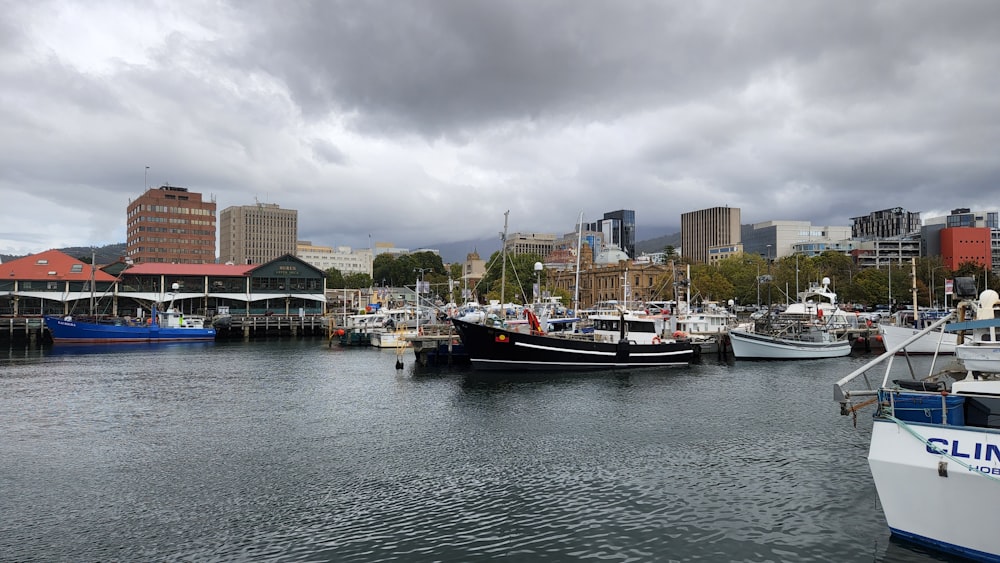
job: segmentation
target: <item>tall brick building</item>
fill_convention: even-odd
[[[186,187],[162,186],[145,191],[143,195],[128,204],[127,213],[126,255],[136,263],[214,263],[216,256],[216,203],[212,201],[203,201],[201,193],[190,192]]]

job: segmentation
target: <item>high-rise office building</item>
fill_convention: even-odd
[[[202,194],[193,192],[183,187],[162,186],[145,191],[143,195],[128,204],[127,213],[126,255],[135,263],[214,263],[216,252],[216,203],[203,201]]]
[[[852,217],[852,238],[864,240],[885,239],[909,236],[916,236],[921,228],[920,212],[909,212],[902,208],[896,207],[872,212],[865,216]]]
[[[684,255],[689,257],[696,263],[709,263],[709,247],[724,245],[737,245],[741,243],[740,208],[715,207],[681,214],[681,244]]]
[[[262,264],[286,254],[296,255],[298,235],[297,224],[297,210],[281,209],[277,204],[265,203],[257,203],[253,205],[227,207],[221,212],[219,221],[220,237],[220,261],[224,263],[245,264]]]
[[[585,230],[602,233],[603,244],[607,246],[614,245],[624,251],[630,258],[635,259],[635,239],[636,235],[635,210],[619,210],[605,213],[602,220],[585,224]]]

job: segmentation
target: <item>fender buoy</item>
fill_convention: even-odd
[[[686,332],[678,330],[673,333],[673,337],[676,338],[685,338],[688,336]]]
[[[652,342],[655,346],[655,344],[659,344],[661,343],[661,339],[657,336],[655,336],[652,338]]]

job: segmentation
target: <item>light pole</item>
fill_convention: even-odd
[[[431,268],[414,268],[414,272],[418,273],[415,290],[416,312],[416,323],[417,333],[420,334],[420,294],[422,290],[424,272],[431,270]]]
[[[756,305],[758,312],[761,304],[760,285],[761,281],[760,269],[760,265],[758,262],[757,267],[757,275],[756,279],[757,293],[757,301]]]
[[[771,288],[771,254],[770,252],[771,248],[771,244],[766,245],[767,250],[767,254],[768,268],[767,267],[768,275],[768,280],[767,280],[769,284],[768,289],[768,305],[770,309],[772,303]]]
[[[541,262],[534,262],[534,268],[536,275],[536,282],[534,290],[534,296],[536,303],[541,303],[541,297],[540,274],[544,267]]]
[[[947,272],[950,270],[945,266],[937,266],[931,268],[930,277],[931,277],[929,307],[937,308],[935,276],[936,272],[940,270]],[[948,308],[947,301],[947,293],[944,296],[944,306],[946,310]]]
[[[622,282],[622,304],[625,309],[629,308],[627,302],[628,300],[628,271],[626,267],[621,278]]]
[[[150,167],[149,166],[145,166],[144,177],[144,190],[148,189],[148,171]]]

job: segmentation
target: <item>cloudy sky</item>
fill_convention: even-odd
[[[498,235],[508,209],[510,231],[571,232],[581,211],[587,221],[617,209],[635,209],[641,236],[652,226],[677,229],[683,212],[723,205],[741,208],[743,222],[805,219],[816,225],[849,225],[852,217],[897,205],[930,218],[957,207],[996,209],[1000,203],[1000,1],[810,1],[466,0],[84,1],[0,0],[0,254],[25,254],[53,248],[125,242],[125,207],[148,186],[179,185],[215,199],[219,209],[261,201],[299,210],[299,237],[317,244],[368,246],[369,238],[411,248]]]

